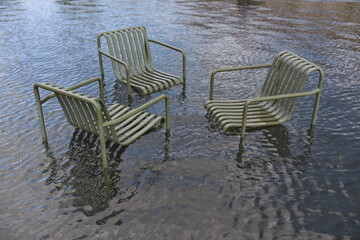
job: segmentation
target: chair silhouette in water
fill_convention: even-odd
[[[206,102],[205,107],[210,115],[221,128],[225,134],[236,134],[240,135],[240,144],[242,145],[245,135],[246,128],[252,128],[276,125],[280,124],[289,119],[294,109],[297,98],[303,96],[316,95],[312,116],[311,127],[315,125],[324,77],[324,73],[322,69],[314,64],[288,51],[283,51],[276,56],[271,64],[218,69],[212,72],[210,82],[210,100]],[[263,86],[258,96],[252,99],[236,100],[214,100],[214,80],[216,73],[257,68],[269,68],[269,70]],[[319,77],[317,87],[309,91],[302,91],[303,86],[312,72],[319,72]]]
[[[119,104],[115,104],[106,109],[104,102],[103,82],[101,78],[94,78],[89,80],[72,86],[67,88],[60,87],[53,84],[35,83],[34,90],[40,121],[43,141],[47,146],[47,138],[46,129],[42,105],[51,98],[56,97],[60,104],[69,123],[74,126],[85,131],[99,136],[100,142],[102,161],[103,167],[107,168],[106,140],[112,141],[121,145],[126,146],[132,143],[149,131],[161,127],[165,121],[167,134],[170,130],[169,111],[169,101],[167,95],[162,95],[135,109]],[[96,81],[98,81],[100,90],[100,98],[91,97],[73,90]],[[165,118],[160,116],[142,111],[163,99],[165,102]],[[40,96],[39,88],[54,92],[42,98]]]
[[[140,95],[144,95],[163,90],[179,84],[185,84],[186,76],[186,57],[184,51],[164,43],[150,39],[148,39],[145,27],[136,27],[100,33],[97,38],[98,51],[101,76],[104,80],[104,69],[102,56],[105,56],[111,59],[113,70],[118,80],[128,85],[127,86],[128,95],[131,96],[132,88],[138,91]],[[179,77],[174,75],[157,70],[154,65],[151,54],[149,41],[167,48],[180,52],[182,54],[183,76]],[[106,42],[108,48],[108,52],[105,52],[101,47],[102,40]]]

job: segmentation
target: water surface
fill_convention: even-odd
[[[62,0],[56,1],[14,0],[0,0],[0,239],[274,239],[356,239],[360,237],[360,170],[359,159],[360,149],[359,98],[360,80],[360,1],[226,1],[194,0],[104,1]],[[46,103],[45,111],[50,143],[48,151],[42,145],[39,125],[32,88],[35,82],[52,82],[67,86],[99,75],[96,36],[100,32],[140,25],[147,26],[149,37],[182,48],[187,54],[188,71],[186,89],[180,86],[164,91],[171,99],[171,114],[172,136],[166,140],[163,130],[149,134],[125,149],[110,143],[108,177],[102,172],[98,139],[68,125],[58,104],[54,101]],[[203,104],[208,98],[210,73],[214,68],[267,63],[280,51],[286,49],[310,60],[323,68],[326,74],[318,118],[313,137],[309,134],[313,97],[300,99],[291,120],[281,125],[249,132],[246,137],[244,154],[239,155],[239,137],[225,135],[207,118]],[[241,73],[220,74],[216,86],[216,96],[229,99],[255,96],[263,81],[264,71],[250,71]],[[128,105],[125,86],[117,82],[107,61],[106,74],[106,100],[108,104],[119,102]],[[156,64],[161,69],[181,74],[180,55],[152,45]],[[145,97],[134,96],[132,104],[137,106],[161,94],[156,93]],[[83,90],[90,94],[96,94],[96,85]],[[164,106],[160,105],[151,110],[161,115]]]

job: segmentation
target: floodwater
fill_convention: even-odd
[[[309,239],[360,239],[360,27],[360,1],[270,1],[150,0],[146,1],[74,0],[0,0],[0,239]],[[144,97],[134,95],[132,103],[128,102],[124,85],[117,82],[107,61],[105,76],[107,104],[120,103],[138,106],[163,93],[168,94],[171,100],[171,138],[165,138],[164,130],[148,134],[125,149],[110,143],[108,177],[102,170],[98,139],[68,125],[57,102],[52,100],[44,106],[50,142],[48,151],[42,143],[40,129],[32,87],[35,82],[51,82],[67,86],[99,75],[96,37],[99,32],[141,25],[147,28],[149,37],[181,48],[187,53],[187,82],[185,90],[180,86]],[[291,120],[281,125],[248,132],[243,154],[239,154],[239,137],[223,135],[213,122],[207,118],[203,105],[208,98],[210,73],[214,68],[267,63],[280,51],[287,49],[323,67],[326,74],[317,123],[312,136],[309,130],[314,97],[300,98]],[[218,74],[215,96],[227,99],[252,97],[260,88],[265,74],[261,70],[239,73]],[[152,45],[156,67],[177,74],[181,74],[181,56],[166,49]],[[83,90],[91,94],[97,94],[95,85]],[[162,114],[163,105],[152,108],[155,113]]]

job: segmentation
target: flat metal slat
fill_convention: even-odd
[[[123,145],[128,145],[135,141],[136,140],[141,136],[143,135],[152,128],[159,122],[163,119],[160,117],[158,117],[153,120],[153,121],[146,125],[141,129],[138,131],[133,135],[127,138],[127,140],[123,142],[125,144]]]
[[[160,85],[158,81],[149,81],[151,80],[143,76],[134,76],[133,75],[132,80],[138,84],[143,86],[145,88],[151,91],[157,91],[161,89],[161,83]]]
[[[140,112],[128,118],[117,125],[115,127],[116,132],[117,130],[117,135],[119,135],[123,133],[124,132],[128,131],[134,123],[138,123],[142,116],[143,116],[145,120],[144,114],[146,113]]]
[[[149,71],[145,72],[144,72],[143,76],[142,74],[143,79],[149,82],[158,84],[160,88],[163,87],[168,88],[172,86],[172,79],[170,78],[166,78],[161,76],[157,76],[152,72],[147,72]]]
[[[153,118],[146,114],[142,114],[144,115],[137,116],[137,118],[129,123],[125,126],[118,130],[118,132],[117,132],[120,137],[120,141],[123,136],[127,136],[132,135],[136,132],[141,128],[149,123]]]

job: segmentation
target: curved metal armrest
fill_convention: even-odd
[[[148,39],[149,42],[152,42],[163,46],[174,50],[179,52],[182,53],[183,56],[185,56],[185,52],[181,49],[175,47],[165,43],[163,43],[159,41],[151,39]]]
[[[262,68],[266,68],[271,66],[271,64],[262,64],[264,65],[260,65],[244,66],[228,68],[224,68],[218,69],[213,70],[211,74],[210,85],[210,95],[209,99],[212,100],[213,100],[214,88],[214,81],[216,73],[221,72],[225,72],[241,70],[252,69]]]
[[[315,89],[310,91],[295,93],[286,94],[270,96],[262,97],[258,97],[246,100],[246,104],[249,104],[253,102],[257,102],[273,100],[288,98],[294,98],[299,97],[312,95],[320,92],[322,90],[318,88]]]
[[[162,100],[165,100],[166,123],[166,129],[167,131],[170,130],[170,110],[169,99],[167,95],[162,95],[144,104],[137,108],[132,110],[119,118],[109,121],[104,122],[104,127],[112,125],[117,124],[136,114],[153,105]]]
[[[274,100],[288,98],[294,98],[316,94],[321,92],[321,90],[320,88],[316,88],[316,89],[310,91],[295,93],[278,95],[262,97],[259,97],[251,99],[246,100],[243,110],[241,133],[241,138],[244,138],[245,136],[246,123],[247,115],[248,108],[250,104],[254,102],[258,102]]]
[[[163,43],[152,39],[148,39],[149,42],[152,42],[168,48],[179,52],[182,54],[183,70],[183,78],[185,82],[186,79],[186,56],[185,52],[181,49],[175,47],[168,44]]]
[[[108,53],[104,52],[101,48],[98,48],[99,57],[100,65],[101,75],[103,79],[104,77],[104,73],[102,61],[101,55],[103,55],[111,59],[112,60],[116,61],[117,63],[121,64],[125,67],[126,75],[126,79],[128,91],[128,94],[131,95],[131,88],[130,75],[130,71],[129,67],[127,63],[113,56]]]
[[[103,55],[123,65],[126,68],[127,72],[129,68],[127,63],[113,56],[108,53],[107,53],[100,48],[98,48],[98,52]]]
[[[101,78],[97,77],[84,81],[65,88],[65,90],[74,90],[81,87],[96,81],[98,81],[100,93],[100,98],[103,102],[104,100],[103,82]],[[45,103],[45,102],[54,97],[56,96],[54,95],[56,94],[52,93],[46,96],[42,99],[40,101],[41,104]],[[35,83],[34,87],[34,91],[38,91],[38,89],[39,87],[44,89],[40,83]]]

